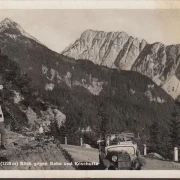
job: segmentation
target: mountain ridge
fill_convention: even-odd
[[[14,29],[9,28],[8,31],[0,31],[0,47],[3,54],[7,55],[18,64],[22,71],[26,73],[29,78],[31,78],[31,84],[42,97],[44,101],[56,105],[61,112],[66,115],[66,123],[73,125],[73,130],[69,129],[74,133],[76,129],[90,127],[94,130],[97,123],[98,109],[102,101],[105,107],[110,124],[109,127],[112,132],[126,129],[137,132],[143,133],[144,131],[142,127],[149,133],[149,129],[153,121],[157,121],[162,124],[163,128],[167,128],[167,124],[175,101],[161,88],[154,83],[150,78],[143,75],[138,72],[120,70],[97,65],[90,61],[86,60],[76,60],[57,53],[48,48],[35,40],[22,35],[18,36],[19,31],[13,31]],[[116,37],[112,33],[107,36]],[[84,33],[84,37],[90,38]],[[85,41],[81,43],[86,43]]]
[[[165,45],[161,42],[157,42],[150,44],[144,39],[140,40],[131,36],[124,32],[113,32],[95,31],[90,29],[83,32],[79,38],[70,46],[66,48],[62,53],[63,55],[77,59],[86,59],[91,61],[99,65],[104,65],[111,68],[115,68],[120,69],[137,71],[151,78],[155,82],[166,90],[173,98],[177,98],[180,93],[179,86],[173,83],[169,84],[169,79],[174,79],[174,75],[179,81],[179,76],[180,68],[179,64],[180,60],[179,58],[180,54],[179,47],[180,49],[180,44],[172,45]]]

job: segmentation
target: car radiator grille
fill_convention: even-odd
[[[120,161],[119,163],[118,161],[118,169],[130,169],[131,165],[131,162],[124,162]]]
[[[130,157],[128,153],[122,153],[118,154],[118,169],[130,169],[131,165],[131,161]]]

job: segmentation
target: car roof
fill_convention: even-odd
[[[134,137],[134,133],[114,133],[110,134],[107,134],[106,137],[109,136],[115,135],[113,136],[117,135],[123,137],[128,137],[133,138]]]

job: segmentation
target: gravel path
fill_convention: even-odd
[[[67,145],[60,145],[65,149],[71,154],[74,159],[75,162],[99,162],[98,157],[98,151],[97,149],[89,148],[83,148],[79,146]],[[171,162],[159,160],[146,158],[145,161],[146,161],[146,165],[142,167],[142,170],[180,170],[180,163]]]
[[[67,145],[60,145],[70,153],[68,154],[71,154],[75,162],[99,162],[99,157],[98,150],[93,148],[83,148],[79,146]]]

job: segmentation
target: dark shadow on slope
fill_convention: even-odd
[[[5,157],[0,157],[0,162],[8,162],[8,159]]]

